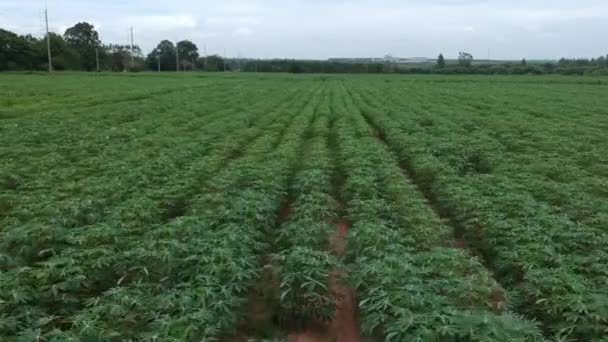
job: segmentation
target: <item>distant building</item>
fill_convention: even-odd
[[[384,57],[384,61],[386,62],[398,64],[418,64],[433,63],[435,60],[427,58],[428,57],[409,57],[407,58],[395,57],[389,54]]]
[[[329,60],[330,62],[345,63],[381,63],[404,64],[428,64],[433,63],[437,60],[424,57],[411,57],[409,58],[395,57],[387,53],[383,58],[330,58]]]
[[[377,59],[371,58],[329,58],[328,60],[329,62],[342,63],[372,63],[377,61]]]
[[[407,58],[405,59],[405,63],[414,63],[418,64],[425,63],[431,63],[435,62],[435,60],[424,57],[413,57],[411,58]]]

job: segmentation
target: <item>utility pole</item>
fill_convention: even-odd
[[[131,50],[131,70],[135,69],[134,68],[134,51],[133,34],[133,26],[131,26],[130,31]]]
[[[226,67],[227,61],[226,50],[224,47],[224,54],[223,52],[224,56],[223,68],[223,72],[226,72]]]
[[[100,72],[99,57],[99,53],[98,48],[97,46],[95,50],[96,56],[96,66],[97,72]]]
[[[205,42],[204,47],[204,55],[205,57],[203,65],[203,71],[207,71],[207,57],[208,59],[207,51],[207,47]]]
[[[240,51],[239,50],[237,60],[238,70],[239,72],[243,71],[241,69],[241,60],[242,56]]]
[[[160,55],[160,51],[158,57],[157,55],[158,68],[158,72],[161,72],[161,66]]]
[[[178,43],[180,43],[176,41],[176,71],[179,72],[179,54]]]
[[[48,11],[46,7],[45,8],[45,16],[46,28],[47,44],[48,64],[48,69],[49,73],[53,71],[52,61],[51,50],[50,39],[48,21]]]

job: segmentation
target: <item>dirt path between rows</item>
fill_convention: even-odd
[[[334,318],[331,322],[327,323],[317,322],[310,325],[305,331],[299,332],[292,332],[288,337],[288,342],[361,342],[356,296],[354,290],[339,280],[345,277],[344,270],[334,270],[330,280],[330,290],[336,301],[336,310]],[[336,225],[336,232],[330,239],[330,245],[335,254],[339,256],[343,256],[347,249],[347,244],[346,239],[350,226],[346,219],[341,219]]]

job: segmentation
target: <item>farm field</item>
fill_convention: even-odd
[[[605,341],[608,334],[608,84],[607,78],[534,76],[462,76],[206,74],[64,74],[52,75],[0,74],[0,341],[243,341],[247,340],[342,341]]]

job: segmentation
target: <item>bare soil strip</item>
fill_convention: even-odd
[[[341,281],[345,276],[344,270],[335,270],[331,277],[329,286],[336,301],[336,310],[334,318],[331,322],[316,322],[312,324],[303,331],[290,333],[288,337],[288,342],[357,342],[361,341],[356,295],[354,290]],[[330,239],[330,245],[335,254],[341,256],[345,254],[347,247],[346,239],[350,225],[346,219],[342,218],[336,224],[336,232]]]

